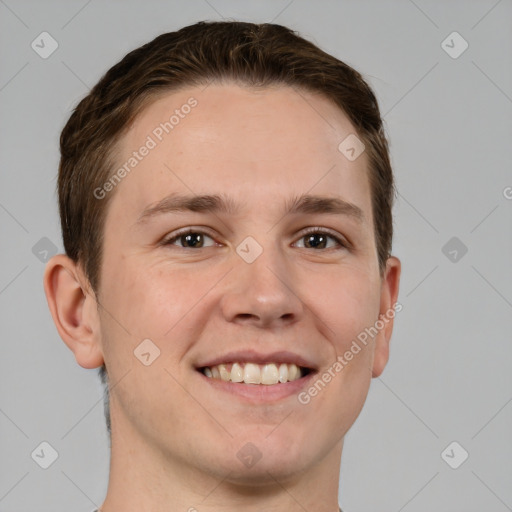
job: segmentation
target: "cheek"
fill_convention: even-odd
[[[186,343],[180,341],[185,325],[186,314],[201,295],[194,286],[190,286],[190,277],[186,273],[150,266],[137,265],[136,259],[119,258],[119,263],[111,269],[105,282],[104,304],[101,321],[102,337],[106,342],[105,358],[112,382],[119,382],[112,394],[112,411],[117,407],[135,423],[149,413],[167,424],[172,424],[174,429],[179,429],[179,419],[172,417],[173,410],[179,410],[183,407],[192,407],[178,382],[182,380],[181,369],[175,365],[186,350]],[[158,357],[146,367],[136,356],[143,353],[138,347],[143,345],[152,359],[155,350],[152,344],[140,345],[146,339],[151,340],[159,351]],[[146,434],[151,437],[154,428],[151,424],[145,424]],[[167,342],[171,337],[173,342]]]
[[[190,346],[199,337],[211,318],[211,310],[214,306],[211,300],[214,294],[208,294],[226,271],[212,266],[199,269],[193,265],[177,267],[158,259],[151,264],[143,264],[141,257],[121,260],[112,276],[110,282],[111,290],[108,297],[108,303],[112,310],[112,315],[124,326],[125,330],[113,327],[116,331],[116,350],[122,351],[129,346],[131,351],[144,339],[151,339],[160,350],[159,363],[167,367],[178,365]],[[106,318],[107,322],[112,323],[111,319]]]
[[[326,367],[322,368],[317,378],[325,383],[314,381],[307,392],[311,399],[311,406],[317,416],[321,414],[326,423],[326,432],[339,432],[341,436],[348,430],[358,416],[365,401],[371,381],[371,368],[373,357],[373,347],[370,337],[362,344],[360,334],[373,325],[378,318],[380,301],[380,280],[363,270],[345,267],[339,268],[329,276],[318,277],[317,281],[321,286],[321,293],[313,294],[309,293],[311,309],[314,314],[317,330],[321,330],[324,335],[332,346],[332,356]]]
[[[121,258],[104,283],[108,286],[108,291],[104,294],[106,304],[110,305],[121,323],[133,336],[145,338],[158,338],[173,325],[173,321],[179,314],[184,304],[188,303],[189,292],[178,272],[172,273],[150,266],[138,265],[136,259]]]
[[[357,336],[367,328],[373,325],[378,318],[380,303],[380,280],[365,269],[346,266],[338,269],[334,272],[316,276],[317,294],[308,293],[313,303],[316,317],[324,321],[327,327],[328,337],[332,342],[338,353],[345,350]]]

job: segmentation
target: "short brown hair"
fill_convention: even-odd
[[[93,290],[98,291],[103,242],[103,229],[108,205],[113,193],[100,200],[92,193],[110,178],[115,170],[115,145],[138,114],[161,94],[189,86],[205,85],[213,81],[231,81],[244,85],[262,87],[278,84],[320,94],[329,99],[347,115],[365,146],[369,161],[369,176],[377,253],[381,274],[390,255],[392,240],[392,205],[394,197],[394,185],[386,138],[376,98],[372,90],[359,73],[345,63],[326,53],[288,28],[280,25],[239,22],[199,22],[176,31],[160,35],[150,42],[130,52],[107,72],[74,110],[62,132],[60,140],[61,155],[58,182],[59,205],[64,247],[68,256],[82,266]]]

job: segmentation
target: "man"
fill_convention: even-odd
[[[379,376],[386,365],[400,278],[400,261],[391,255],[393,182],[387,144],[375,96],[359,73],[284,27],[234,22],[199,23],[162,36],[134,51],[109,70],[75,110],[62,132],[59,177],[59,201],[66,255],[56,255],[47,265],[44,282],[49,307],[60,335],[83,368],[100,368],[109,385],[111,444],[110,480],[102,512],[163,511],[337,511],[340,464],[344,436],[356,419],[364,403],[372,376]]]

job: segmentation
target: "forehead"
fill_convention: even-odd
[[[367,170],[367,158],[365,153],[352,162],[338,149],[340,143],[355,130],[346,115],[328,99],[321,96],[283,86],[260,89],[244,87],[233,84],[213,84],[206,87],[188,88],[160,96],[137,117],[120,141],[117,164],[122,166],[132,159],[134,164],[116,189],[115,204],[122,200],[125,215],[138,216],[146,208],[171,193],[184,192],[191,194],[225,194],[231,191],[240,204],[249,207],[253,204],[275,204],[306,193],[340,197],[357,204],[363,211],[371,209]]]

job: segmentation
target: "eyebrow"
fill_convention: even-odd
[[[136,224],[144,223],[153,218],[163,214],[181,212],[220,213],[235,215],[241,210],[240,205],[232,198],[223,194],[203,195],[184,195],[175,193],[168,196],[156,203],[145,208],[137,220]],[[354,204],[337,197],[310,195],[306,194],[289,199],[285,205],[285,214],[335,214],[347,216],[360,222],[364,221],[364,214],[361,208]]]

